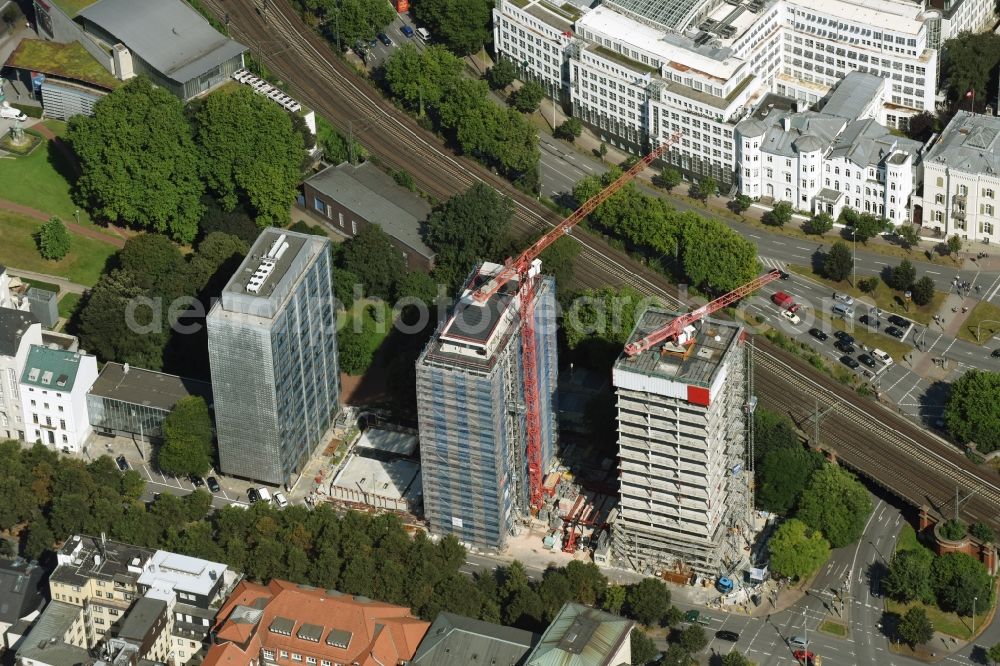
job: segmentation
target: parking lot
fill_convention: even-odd
[[[417,27],[408,13],[397,15],[396,19],[385,29],[384,33],[391,42],[388,46],[377,39],[370,44],[366,45],[366,54],[358,54],[365,62],[366,66],[370,69],[378,68],[392,52],[405,43],[410,43],[419,50],[423,50],[426,46],[425,42],[415,34],[411,37],[406,37],[401,30],[405,24],[415,31]]]

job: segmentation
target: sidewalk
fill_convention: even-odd
[[[24,270],[14,267],[7,267],[7,272],[12,276],[42,281],[58,285],[60,289],[60,294],[69,293],[73,293],[82,294],[91,287],[73,282],[61,277],[30,271]]]
[[[120,249],[124,247],[125,239],[116,232],[116,236],[110,236],[94,229],[63,220],[64,225],[71,231],[79,235],[108,244]],[[52,216],[52,214],[20,204],[6,200],[0,198],[0,210],[4,210],[43,222],[47,222]],[[108,227],[113,230],[113,226]]]

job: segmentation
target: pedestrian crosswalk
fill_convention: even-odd
[[[785,262],[772,257],[758,256],[759,259],[766,269],[775,269],[785,271],[787,271]]]

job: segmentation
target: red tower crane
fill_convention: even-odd
[[[537,509],[542,505],[543,487],[541,451],[542,443],[540,404],[537,371],[537,355],[534,325],[534,276],[530,275],[531,264],[546,248],[568,232],[601,204],[624,187],[649,164],[660,156],[680,139],[681,133],[677,132],[650,153],[641,159],[600,192],[585,202],[575,211],[515,258],[506,261],[502,270],[476,290],[470,297],[479,303],[484,303],[507,283],[514,279],[519,281],[521,340],[527,441],[526,445],[530,506]]]
[[[728,306],[780,277],[780,271],[773,270],[690,312],[679,316],[660,328],[654,331],[643,338],[626,345],[624,351],[631,358],[664,342],[676,339],[687,326],[723,308]]]

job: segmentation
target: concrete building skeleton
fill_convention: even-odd
[[[635,569],[689,569],[708,575],[728,574],[744,563],[753,503],[749,481],[752,443],[748,415],[752,408],[749,345],[741,325],[706,318],[688,329],[695,342],[682,353],[660,346],[632,357],[622,355],[614,365],[613,376],[617,404],[620,459],[620,512],[612,527],[614,553]],[[672,320],[677,315],[651,308],[642,314],[629,340],[636,341]]]

